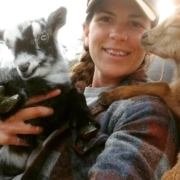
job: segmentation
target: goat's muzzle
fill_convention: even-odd
[[[30,63],[25,63],[27,64],[22,64],[18,66],[19,70],[22,72],[27,72],[29,67]]]

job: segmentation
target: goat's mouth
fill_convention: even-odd
[[[141,41],[141,46],[145,47],[148,46],[153,46],[154,43],[147,42],[145,41]]]
[[[37,67],[33,69],[32,69],[30,73],[29,70],[25,72],[21,71],[20,72],[20,76],[24,79],[28,79],[32,78],[35,73],[37,69]]]

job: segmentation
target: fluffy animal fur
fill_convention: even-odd
[[[148,83],[140,85],[126,86],[120,87],[111,91],[102,93],[100,96],[103,104],[108,105],[117,100],[130,98],[131,97],[141,95],[155,95],[161,97],[172,111],[176,115],[179,120],[180,116],[180,60],[180,7],[176,9],[173,15],[169,17],[161,23],[151,30],[147,31],[142,37],[141,44],[145,51],[155,54],[164,58],[169,58],[174,60],[176,67],[171,85],[165,82],[156,82]],[[177,164],[169,171],[165,173],[162,179],[165,180],[180,180],[180,154],[179,152]]]
[[[45,94],[53,89],[60,88],[62,93],[57,97],[32,105],[35,106],[42,106],[53,107],[54,111],[54,115],[49,117],[34,119],[25,122],[30,124],[44,127],[43,135],[39,136],[33,135],[20,135],[18,136],[28,142],[32,146],[28,147],[20,147],[11,145],[7,146],[1,146],[0,151],[0,179],[8,179],[24,171],[26,161],[32,149],[39,145],[39,141],[47,137],[52,132],[57,129],[65,123],[70,121],[71,127],[75,129],[78,134],[85,138],[89,138],[89,136],[94,135],[99,127],[99,125],[93,118],[88,108],[83,94],[82,94],[72,87],[68,65],[60,53],[57,41],[57,34],[60,28],[65,24],[66,18],[66,10],[63,6],[50,14],[46,21],[44,18],[37,20],[24,22],[3,32],[0,36],[2,39],[12,52],[14,56],[14,61],[16,68],[10,69],[0,69],[0,84],[4,86],[4,95],[8,97],[18,94],[20,98],[15,108],[7,113],[0,113],[0,119],[5,121],[7,117],[13,114],[25,106],[26,101],[30,98],[35,96]],[[92,134],[91,132],[86,134],[86,128],[91,126]]]

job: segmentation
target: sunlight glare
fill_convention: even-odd
[[[158,4],[158,8],[160,16],[160,21],[158,22],[161,22],[162,21],[173,13],[175,6],[173,4],[172,0],[159,0]]]

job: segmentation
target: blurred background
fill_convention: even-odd
[[[82,23],[84,22],[86,6],[87,6],[87,0],[33,0],[29,1],[19,0],[0,0],[1,7],[0,12],[0,29],[5,29],[12,26],[17,23],[29,19],[34,19],[43,17],[47,17],[50,13],[56,9],[61,6],[65,6],[68,11],[67,18],[67,22],[65,26],[61,29],[58,35],[58,38],[61,50],[65,58],[70,62],[78,60],[83,48],[82,49],[83,44],[82,39]],[[150,69],[149,69],[148,73],[153,80],[159,80],[164,79],[170,81],[174,67],[172,61],[162,61],[160,57],[155,57]],[[160,14],[160,22],[172,13],[174,9],[180,0],[159,0],[158,7]],[[12,57],[11,53],[3,43],[0,43],[0,66],[2,67],[7,66],[11,66],[13,57]]]

